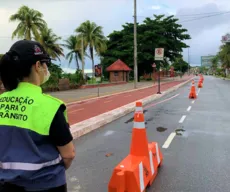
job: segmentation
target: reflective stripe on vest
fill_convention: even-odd
[[[50,166],[55,165],[61,162],[62,159],[60,155],[59,156],[59,157],[54,160],[47,162],[38,164],[30,163],[11,162],[3,162],[5,163],[0,162],[0,169],[6,169],[17,170],[34,171],[42,169],[42,168]]]

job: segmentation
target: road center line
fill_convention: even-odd
[[[190,111],[191,110],[191,106],[190,105],[187,109],[187,111]]]
[[[129,97],[133,95],[127,95],[123,97]]]
[[[184,119],[185,121],[186,115],[183,115],[180,120],[179,123],[183,123]]]
[[[195,100],[194,100],[190,103],[194,104],[195,102]]]
[[[167,149],[170,145],[172,141],[176,135],[176,133],[174,132],[170,134],[162,147],[163,148]]]

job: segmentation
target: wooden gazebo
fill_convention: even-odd
[[[109,77],[110,82],[128,82],[129,80],[129,73],[132,69],[128,67],[128,65],[124,63],[124,62],[119,59],[117,61],[112,64],[108,67],[106,69],[110,74],[110,79]]]

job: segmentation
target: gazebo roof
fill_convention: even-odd
[[[133,70],[126,65],[128,64],[126,64],[122,61],[119,59],[116,61],[108,67],[107,66],[106,71],[110,72],[113,71],[129,71]]]

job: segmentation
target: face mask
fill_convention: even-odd
[[[50,73],[48,69],[47,70],[47,74],[45,75],[44,73],[44,78],[42,84],[43,84],[48,81],[50,77]],[[45,70],[44,69],[44,71],[45,71]]]

